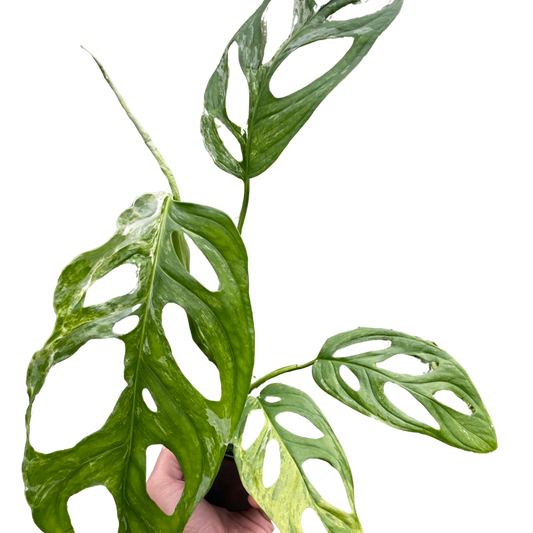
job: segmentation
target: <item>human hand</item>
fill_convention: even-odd
[[[232,512],[220,507],[214,506],[203,499],[198,505],[185,528],[184,533],[271,533],[275,530],[272,522],[250,495],[249,502],[252,507],[246,511]],[[170,450],[163,448],[159,456],[153,471],[147,483],[147,491],[149,495],[162,511],[169,515],[173,513],[184,489],[185,481],[183,472],[175,456]]]

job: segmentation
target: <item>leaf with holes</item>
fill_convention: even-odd
[[[265,0],[234,36],[226,48],[218,66],[209,81],[204,96],[204,111],[201,121],[201,129],[205,145],[216,165],[225,171],[244,180],[257,176],[269,168],[327,95],[358,65],[380,35],[391,23],[399,13],[404,0],[396,0],[375,13],[366,16],[340,21],[329,20],[332,16],[344,7],[357,2],[353,0],[332,0],[318,9],[314,0],[295,0],[293,25],[290,34],[271,60],[263,64],[263,58],[266,35],[263,18],[271,0]],[[284,60],[301,47],[322,39],[352,38],[353,43],[345,55],[329,70],[307,86],[282,98],[275,98],[269,88],[271,79]],[[249,114],[246,129],[229,120],[226,103],[229,76],[228,53],[232,43],[237,43],[239,52],[239,64],[247,80],[249,92]],[[217,130],[222,125],[227,127],[240,144],[243,156],[242,161],[237,161],[226,148]]]
[[[282,533],[294,532],[302,533],[301,516],[305,509],[310,508],[316,511],[328,532],[362,532],[354,505],[353,480],[349,464],[340,444],[324,416],[312,399],[301,391],[283,384],[271,384],[263,389],[259,397],[249,397],[234,437],[234,451],[236,461],[244,486],[279,528]],[[340,473],[352,512],[345,512],[324,500],[317,489],[311,484],[303,469],[303,464],[309,459],[319,459],[328,463]],[[305,418],[320,430],[323,436],[317,439],[298,436],[281,426],[276,419],[277,415],[286,412],[295,413]],[[263,468],[267,444],[272,438],[279,443],[281,462],[281,475],[271,487],[265,488],[262,479]],[[257,408],[263,411],[265,418],[265,423],[261,432],[253,444],[245,451],[242,446],[242,438],[248,415]],[[280,399],[271,403],[265,399],[270,396]]]
[[[121,532],[181,532],[196,506],[208,490],[219,468],[224,452],[241,414],[250,384],[254,354],[254,327],[248,293],[247,254],[234,224],[224,213],[209,207],[173,201],[167,194],[144,194],[119,217],[116,234],[102,247],[80,255],[63,270],[53,298],[57,321],[52,335],[43,348],[34,355],[28,371],[27,384],[30,403],[27,413],[27,440],[23,467],[27,498],[37,525],[47,533],[73,531],[66,506],[69,497],[88,487],[103,485],[110,491],[116,503]],[[89,339],[120,338],[125,344],[125,388],[104,426],[69,449],[47,454],[40,453],[31,446],[30,424],[32,405],[52,366],[73,356]],[[187,380],[176,363],[162,327],[162,311],[167,303],[176,303],[185,310],[220,373],[222,396],[219,402],[208,401]],[[178,457],[186,479],[185,490],[173,516],[165,515],[148,496],[145,487],[146,448],[154,444],[163,444]],[[129,263],[138,267],[138,284],[132,292],[98,305],[84,307],[85,294],[91,285],[117,267]],[[220,286],[216,292],[209,291],[188,272],[188,250],[183,234],[187,234],[206,256],[219,278]],[[139,316],[137,327],[122,336],[113,331],[115,324],[129,316]],[[149,409],[141,396],[147,388],[158,407],[156,413]]]
[[[489,415],[477,391],[466,372],[452,357],[432,342],[390,330],[367,328],[361,328],[339,334],[328,339],[322,348],[313,367],[313,376],[318,385],[330,395],[356,410],[399,429],[425,434],[453,446],[469,451],[484,453],[494,451],[497,446],[496,434]],[[436,429],[409,416],[393,404],[385,395],[384,387],[387,382],[394,383],[407,391],[426,408],[441,428]],[[421,375],[398,374],[375,365],[399,354],[404,354],[418,359],[428,365],[428,372]],[[390,341],[391,347],[345,357],[335,357],[336,351],[360,343],[377,340]],[[434,395],[441,390],[452,392],[469,406],[471,415],[464,414],[438,401]],[[342,377],[340,371],[342,366],[346,366],[359,379],[360,387],[356,392]]]

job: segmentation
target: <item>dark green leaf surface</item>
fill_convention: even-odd
[[[57,320],[54,332],[43,348],[35,354],[29,368],[27,382],[30,404],[27,414],[28,439],[23,467],[27,498],[32,508],[35,523],[46,533],[64,533],[73,531],[67,510],[68,497],[88,487],[102,484],[111,492],[116,502],[121,532],[181,532],[195,507],[210,487],[246,400],[253,366],[254,332],[248,292],[247,254],[234,224],[224,213],[212,208],[173,201],[167,194],[145,194],[120,216],[114,236],[104,246],[79,256],[63,270],[55,292],[54,304]],[[117,337],[125,343],[125,387],[113,411],[103,427],[70,449],[44,455],[33,449],[29,429],[32,405],[52,366],[72,356],[89,340]],[[162,327],[162,312],[165,305],[172,302],[184,308],[220,372],[222,397],[217,403],[203,397],[182,374],[173,357]],[[153,444],[163,444],[177,456],[185,475],[185,490],[173,517],[166,516],[148,496],[145,489],[146,448]],[[98,305],[84,307],[85,294],[92,283],[126,262],[138,266],[138,284],[132,292]],[[207,291],[188,271],[188,250],[183,235],[188,235],[207,257],[218,275],[220,286],[216,292]],[[138,325],[126,335],[114,334],[113,326],[131,314],[139,317]],[[141,397],[144,387],[149,390],[157,406],[157,412],[150,411]]]
[[[313,376],[318,385],[326,392],[357,411],[400,429],[429,435],[450,445],[469,451],[484,453],[493,451],[497,448],[496,434],[490,418],[477,391],[466,372],[451,356],[431,342],[390,330],[366,328],[359,328],[330,338],[325,343],[313,367]],[[440,429],[436,429],[409,416],[394,405],[384,393],[384,385],[388,382],[397,384],[407,391],[424,406],[440,425]],[[375,365],[398,354],[403,354],[417,358],[428,365],[428,373],[421,375],[397,374]],[[383,340],[392,342],[390,348],[344,357],[334,357],[337,350],[371,340]],[[466,415],[436,400],[434,394],[441,390],[451,391],[468,405],[473,414]],[[361,388],[356,392],[340,377],[340,369],[344,365],[356,375]]]
[[[308,508],[314,509],[329,533],[363,532],[354,508],[353,481],[349,464],[342,448],[326,419],[312,399],[301,391],[283,384],[272,384],[264,388],[258,398],[249,397],[234,438],[234,451],[236,461],[244,486],[275,523],[282,533],[302,533],[301,520],[302,513]],[[302,467],[307,459],[319,459],[327,462],[339,472],[346,490],[351,509],[350,513],[341,510],[324,500],[317,489],[311,484]],[[322,438],[315,439],[298,436],[286,429],[277,422],[276,415],[286,412],[292,412],[304,417],[317,427],[323,434]],[[269,489],[264,487],[262,477],[266,448],[270,439],[274,439],[279,443],[281,462],[281,475]],[[255,409],[261,409],[265,416],[264,427],[254,443],[245,451],[242,447],[242,438],[248,414]],[[271,403],[265,399],[270,396],[280,399]]]
[[[217,166],[239,178],[247,180],[260,174],[273,164],[287,145],[324,99],[360,62],[380,35],[390,24],[400,11],[404,0],[396,0],[377,12],[363,17],[341,21],[327,20],[344,7],[357,2],[350,0],[332,0],[319,9],[313,0],[295,0],[293,26],[290,34],[270,62],[262,64],[266,39],[263,16],[271,0],[265,0],[234,36],[226,48],[218,66],[209,81],[204,96],[204,112],[201,122],[201,129],[205,145]],[[307,86],[283,98],[275,98],[269,87],[272,76],[287,57],[301,47],[321,39],[351,38],[354,43],[340,61],[328,71]],[[232,43],[237,43],[239,50],[239,64],[248,82],[249,94],[249,115],[246,128],[233,123],[227,115],[226,100],[229,76],[228,51]],[[229,153],[218,134],[216,120],[226,126],[239,142],[243,155],[242,161],[238,161]]]

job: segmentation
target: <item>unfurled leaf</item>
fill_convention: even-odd
[[[283,384],[271,384],[262,390],[259,398],[249,397],[234,438],[234,451],[236,461],[244,486],[279,528],[282,533],[302,533],[301,518],[305,509],[310,508],[316,512],[328,532],[362,532],[361,527],[355,511],[353,493],[353,480],[349,464],[340,444],[324,416],[312,399],[301,391]],[[305,473],[303,466],[308,459],[318,459],[326,462],[339,472],[348,497],[351,512],[346,512],[325,501],[320,492],[321,488],[313,486]],[[309,438],[296,435],[281,425],[276,419],[277,415],[288,412],[302,416],[314,425],[323,435],[319,438]],[[279,444],[281,463],[281,474],[271,487],[265,488],[262,477],[267,444],[273,439]],[[253,444],[245,451],[242,446],[242,438],[248,415],[258,408],[264,413],[266,423]]]
[[[361,328],[339,334],[327,340],[313,366],[313,376],[318,385],[329,394],[354,409],[397,428],[431,436],[448,444],[465,450],[481,453],[491,452],[497,448],[496,434],[488,413],[477,391],[466,372],[452,357],[433,343],[408,335],[390,330],[367,328]],[[398,385],[407,391],[425,407],[439,425],[440,429],[434,428],[409,416],[396,406],[385,394],[384,385],[389,382]],[[420,375],[392,372],[376,365],[401,354],[411,356],[426,364],[427,372]],[[353,346],[355,352],[357,344],[375,340],[390,341],[390,347],[358,354],[335,356],[337,351]],[[471,413],[465,414],[437,400],[434,395],[440,391],[450,391],[467,405]],[[341,369],[344,365],[358,378],[360,389],[355,391],[341,376]]]
[[[263,63],[266,35],[263,18],[271,0],[265,0],[234,36],[226,48],[218,66],[209,81],[204,96],[204,112],[201,122],[201,129],[205,145],[217,166],[239,178],[246,180],[260,174],[273,164],[287,145],[324,99],[360,62],[380,35],[390,24],[400,11],[404,0],[396,0],[375,13],[354,19],[335,21],[329,19],[344,7],[358,2],[351,0],[332,0],[319,9],[313,0],[295,0],[293,24],[290,34],[270,61]],[[321,40],[338,38],[352,39],[353,43],[344,56],[329,70],[310,84],[295,92],[282,98],[275,98],[269,87],[274,73],[289,56],[301,47]],[[247,125],[237,125],[228,118],[226,103],[229,76],[228,57],[229,48],[234,43],[238,44],[240,66],[247,80],[249,91],[249,113]],[[237,161],[224,146],[218,131],[222,125],[228,128],[240,144],[243,156],[242,161]]]
[[[180,532],[215,477],[227,445],[238,421],[248,393],[253,365],[254,331],[248,292],[247,253],[234,224],[224,213],[209,207],[173,201],[167,194],[143,195],[119,217],[115,235],[100,248],[80,255],[63,270],[55,292],[54,304],[57,320],[53,334],[42,349],[35,354],[29,368],[27,382],[30,404],[27,414],[28,437],[23,467],[27,498],[37,525],[46,533],[59,533],[73,531],[66,506],[70,496],[88,487],[103,485],[110,491],[116,503],[121,532]],[[125,387],[105,425],[70,449],[44,454],[32,447],[30,429],[31,407],[52,366],[76,354],[77,350],[90,339],[120,338],[125,344]],[[177,304],[185,310],[220,373],[222,397],[218,403],[203,397],[184,376],[174,359],[162,325],[162,309],[169,303]],[[185,490],[173,516],[166,516],[148,496],[145,487],[146,448],[154,444],[163,444],[176,455],[184,471]],[[98,305],[84,307],[85,294],[91,285],[114,269],[128,263],[138,266],[138,284],[132,292]],[[188,251],[183,234],[190,237],[211,263],[220,281],[219,289],[214,292],[208,290],[188,272]],[[133,315],[140,317],[137,326],[127,334],[119,335],[112,331],[116,322]],[[143,389],[148,389],[158,409],[154,412],[143,402]]]

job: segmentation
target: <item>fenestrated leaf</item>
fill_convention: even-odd
[[[236,462],[244,486],[283,533],[302,533],[301,518],[303,511],[308,508],[314,509],[329,533],[363,532],[354,508],[353,481],[349,463],[340,444],[320,409],[308,395],[297,389],[283,384],[271,384],[263,389],[259,397],[249,397],[234,437],[234,450]],[[344,511],[324,500],[320,494],[320,489],[313,486],[303,470],[303,464],[309,459],[317,459],[325,461],[338,471],[345,487],[351,509],[350,513]],[[304,417],[317,427],[322,433],[324,437],[314,439],[296,435],[279,424],[276,419],[277,414],[291,412]],[[271,487],[265,488],[262,479],[266,447],[271,438],[279,443],[281,462],[281,475]],[[242,438],[247,418],[250,412],[260,408],[265,416],[265,423],[261,432],[254,443],[246,451],[242,447]],[[265,400],[269,396],[281,399],[272,403]]]
[[[30,404],[27,413],[27,441],[23,467],[27,498],[32,508],[35,523],[46,533],[73,532],[67,509],[67,498],[89,486],[103,485],[111,492],[116,503],[121,532],[181,532],[195,507],[207,491],[217,472],[226,447],[238,421],[248,393],[253,365],[254,331],[248,292],[247,253],[234,224],[224,213],[209,207],[173,201],[167,194],[143,195],[119,217],[115,235],[102,247],[79,256],[63,270],[55,293],[54,304],[57,320],[54,332],[43,348],[35,354],[29,368],[27,381]],[[31,446],[30,423],[32,405],[52,366],[72,356],[89,340],[118,337],[125,343],[125,388],[105,425],[70,449],[47,454],[40,453]],[[162,311],[167,302],[179,304],[197,326],[221,377],[221,401],[213,402],[203,397],[182,374],[173,357],[162,327]],[[145,451],[151,444],[163,444],[177,456],[185,475],[185,490],[173,516],[166,516],[148,496],[145,487]],[[128,262],[138,266],[138,284],[132,292],[98,305],[83,307],[85,295],[91,284],[115,268]],[[220,286],[216,292],[207,291],[187,270],[188,254],[183,234],[188,235],[206,256],[218,275]],[[132,331],[122,336],[113,333],[114,324],[131,315],[139,315],[139,323]],[[155,414],[144,403],[141,392],[147,388],[158,406]]]
[[[246,180],[261,174],[273,163],[322,101],[360,62],[380,35],[390,24],[400,11],[404,0],[396,0],[375,13],[362,17],[340,21],[327,20],[346,5],[357,3],[353,0],[332,0],[318,9],[314,0],[295,0],[293,26],[290,34],[271,60],[263,64],[264,50],[266,38],[263,16],[271,0],[265,0],[234,36],[226,48],[218,66],[209,81],[204,96],[204,111],[201,121],[201,129],[205,145],[217,166],[239,178]],[[282,98],[275,98],[269,87],[273,75],[287,57],[301,47],[320,40],[338,38],[353,38],[353,43],[344,56],[329,70],[307,86]],[[239,64],[248,82],[249,94],[249,115],[246,127],[240,126],[231,121],[227,114],[226,101],[229,76],[228,57],[229,47],[236,42],[239,50]],[[242,161],[237,161],[226,148],[218,133],[216,120],[226,126],[239,142],[243,155]]]
[[[391,330],[367,328],[360,328],[331,337],[324,344],[313,367],[313,376],[318,385],[326,392],[357,411],[400,429],[429,435],[450,445],[469,451],[485,453],[495,450],[497,446],[496,434],[488,413],[477,391],[466,372],[450,355],[431,342]],[[397,384],[408,392],[425,407],[438,423],[441,429],[436,429],[409,416],[392,403],[384,392],[384,385],[388,382]],[[421,375],[398,374],[375,365],[399,354],[403,354],[414,357],[428,364],[428,372]],[[335,357],[335,353],[342,348],[373,340],[383,340],[392,342],[388,348],[345,357]],[[433,395],[442,390],[451,391],[469,406],[471,415],[466,415],[438,401]],[[340,371],[344,365],[356,375],[361,385],[357,392],[342,379]]]

